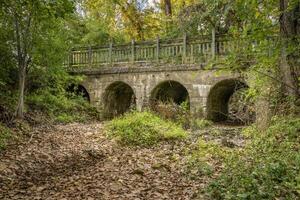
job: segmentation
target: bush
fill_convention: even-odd
[[[29,107],[33,110],[37,110],[47,114],[57,122],[62,122],[66,123],[76,121],[86,121],[95,118],[95,119],[99,118],[99,114],[96,109],[89,104],[83,97],[79,96],[68,96],[64,93],[52,94],[49,90],[45,90],[29,95],[27,98],[27,103]]]
[[[167,121],[162,119],[156,115],[150,112],[132,112],[118,118],[114,119],[106,125],[106,128],[108,135],[114,137],[123,144],[132,145],[150,146],[156,144],[160,141],[165,140],[170,140],[186,138],[187,134],[181,127],[170,121]]]
[[[226,160],[226,167],[225,169],[219,178],[212,182],[208,188],[210,199],[290,199],[299,199],[300,193],[300,156],[299,152],[300,146],[300,118],[296,119],[275,119],[267,131],[263,133],[252,128],[246,131],[248,136],[252,138],[252,142],[248,145],[242,154],[234,154]]]
[[[185,129],[188,129],[190,126],[190,119],[189,102],[187,101],[182,102],[180,105],[178,105],[172,101],[165,102],[159,101],[152,103],[151,107],[153,111],[157,114],[162,118],[168,120],[170,120],[180,125]]]
[[[0,123],[0,150],[3,150],[6,146],[8,140],[11,136],[11,132],[10,130]]]

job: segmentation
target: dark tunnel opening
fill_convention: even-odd
[[[110,119],[123,114],[131,109],[135,109],[136,105],[136,98],[133,89],[127,84],[123,82],[115,82],[106,88],[104,95],[103,102],[104,100],[104,114],[105,118]]]
[[[189,95],[187,90],[183,85],[178,82],[174,81],[165,81],[156,86],[153,90],[151,94],[151,101],[152,105],[154,103],[160,102],[158,101],[165,103],[176,103],[174,104],[180,105],[185,102],[187,102],[189,105]]]
[[[85,87],[81,85],[72,84],[67,88],[67,92],[77,96],[80,96],[87,101],[90,102],[90,96],[88,92]]]
[[[237,124],[245,124],[250,123],[254,121],[253,112],[249,109],[249,105],[243,100],[245,92],[249,87],[243,82],[239,80],[235,79],[228,79],[219,82],[212,87],[208,96],[207,103],[207,118],[215,122],[225,122]]]

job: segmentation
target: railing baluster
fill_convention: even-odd
[[[185,63],[186,62],[186,58],[187,44],[187,37],[186,33],[184,33],[183,40],[183,52],[182,59],[182,63]]]
[[[133,39],[131,42],[131,62],[134,63],[135,59],[135,42]]]
[[[216,32],[215,28],[212,28],[212,40],[211,45],[212,59],[215,59],[216,49],[216,39],[215,35],[216,37]]]
[[[157,37],[156,44],[156,61],[159,62],[160,52],[160,39],[161,38]]]
[[[92,65],[92,51],[91,46],[89,46],[88,51],[88,64],[90,68]]]
[[[112,56],[112,50],[113,46],[112,41],[109,46],[109,63],[112,64],[113,63]]]

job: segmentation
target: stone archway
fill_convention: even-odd
[[[170,102],[174,103],[178,105],[182,104],[182,103],[187,101],[189,104],[189,94],[187,89],[180,83],[176,81],[169,80],[160,83],[151,91],[150,102],[154,102],[158,101],[165,102],[165,103]]]
[[[106,118],[110,119],[117,116],[121,115],[128,111],[132,108],[133,110],[136,106],[136,97],[134,92],[132,88],[126,83],[119,81],[118,81],[111,84],[106,88],[103,96],[104,116]]]
[[[82,96],[83,98],[89,102],[90,102],[90,95],[86,88],[82,85],[78,84],[80,85],[71,84],[73,85],[70,85],[67,89],[67,91],[74,94],[78,96]]]
[[[220,122],[225,121],[228,119],[229,115],[229,104],[231,99],[237,91],[248,88],[247,84],[240,80],[236,79],[227,79],[219,82],[214,85],[210,90],[207,100],[206,111],[207,109],[207,119],[211,120],[215,122]]]

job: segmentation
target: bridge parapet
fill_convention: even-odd
[[[114,45],[111,43],[106,46],[100,46],[80,47],[72,49],[66,62],[67,65],[71,67],[95,67],[105,65],[111,65],[129,63],[137,64],[144,63],[153,63],[186,64],[202,64],[208,62],[216,57],[224,56],[234,48],[233,43],[229,41],[227,37],[223,36],[212,37],[206,36],[190,38],[185,35],[181,38],[177,39],[157,39],[156,41],[132,42],[130,44],[118,45]]]
[[[113,66],[133,64],[138,65],[149,64],[153,66],[163,64],[189,64],[204,65],[218,58],[224,58],[230,54],[233,53],[249,56],[249,61],[253,62],[253,55],[251,58],[251,54],[263,54],[263,56],[270,56],[278,44],[278,37],[274,36],[271,36],[259,41],[256,41],[252,38],[235,39],[226,35],[215,36],[213,33],[212,36],[188,37],[184,34],[183,38],[173,39],[161,39],[157,38],[156,41],[148,41],[136,42],[132,41],[131,43],[115,45],[111,43],[105,46],[90,46],[73,48],[70,52],[64,64],[70,67],[87,67],[91,68],[103,66]]]

